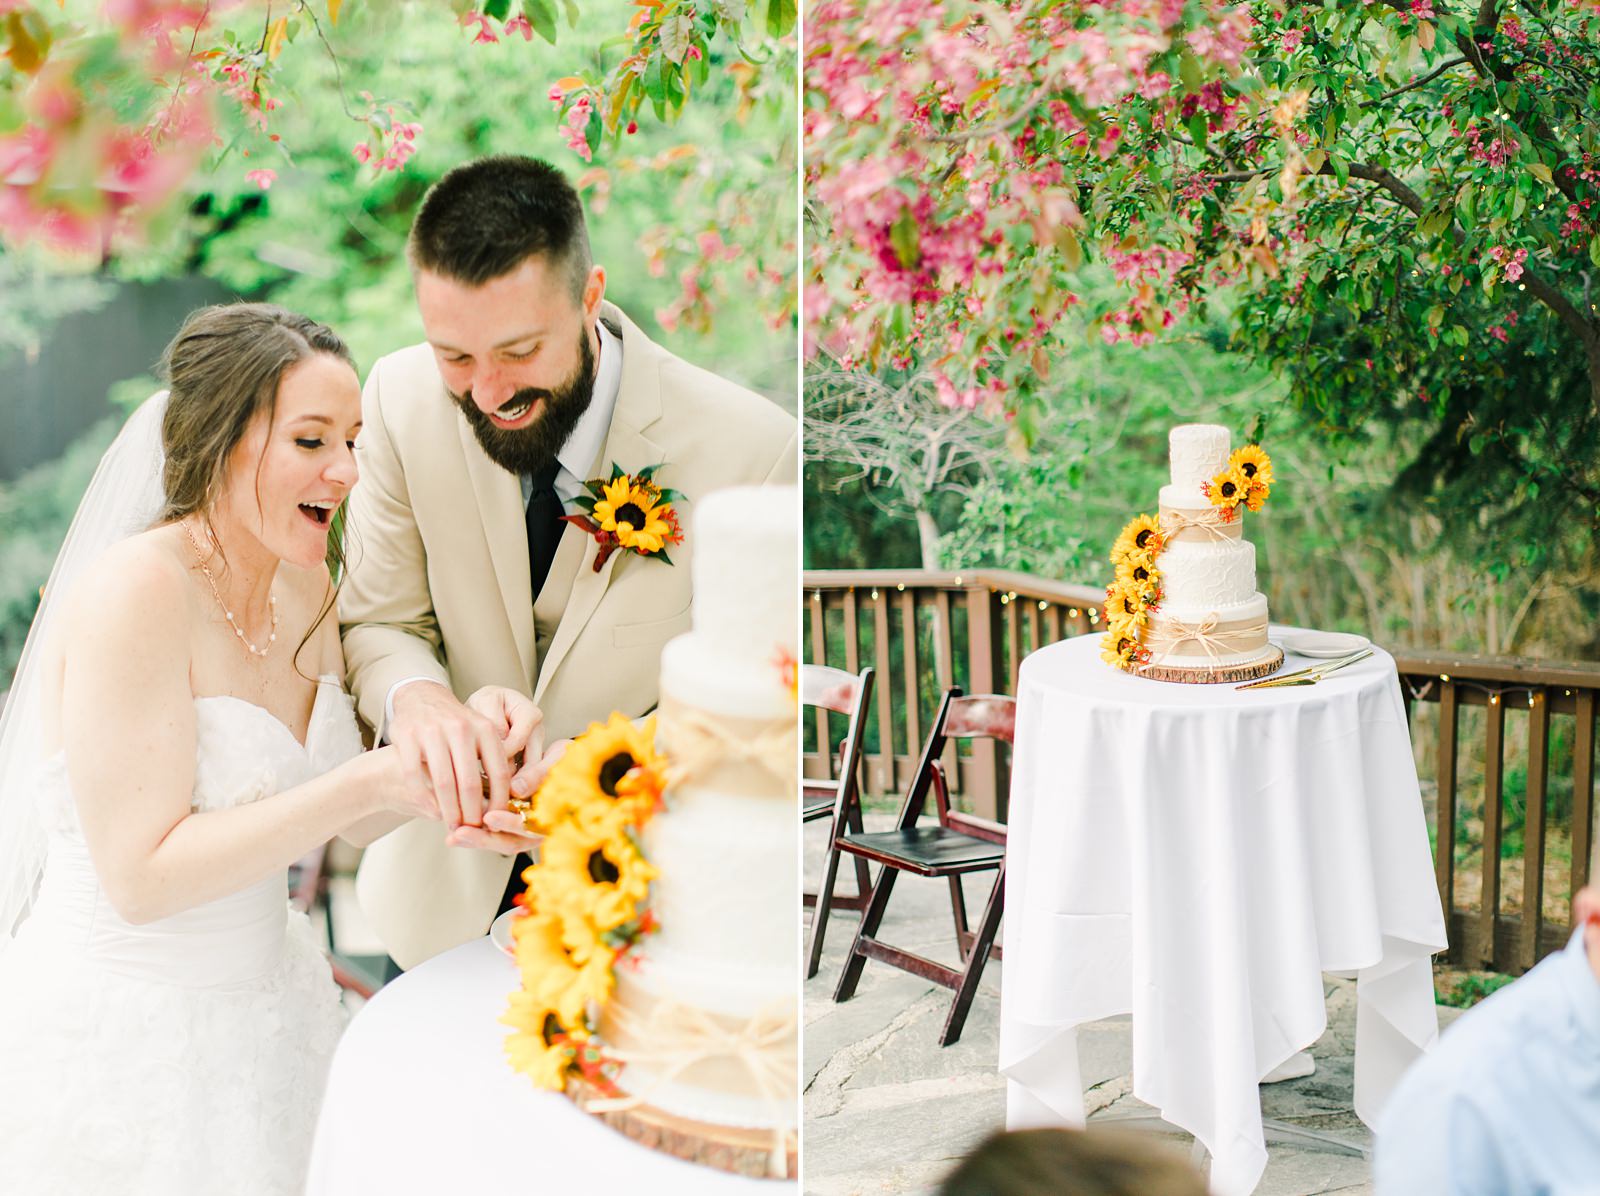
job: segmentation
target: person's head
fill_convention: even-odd
[[[1579,890],[1573,897],[1573,925],[1582,929],[1584,942],[1589,961],[1596,976],[1600,980],[1600,886],[1592,884]]]
[[[1112,1132],[1059,1129],[1031,1129],[994,1134],[979,1145],[942,1183],[938,1196],[1205,1196],[1207,1189],[1200,1175],[1150,1138]]]
[[[341,339],[324,325],[270,304],[238,304],[207,307],[191,314],[168,347],[162,365],[170,389],[162,428],[165,503],[160,523],[197,515],[213,530],[220,524],[252,537],[276,557],[310,569],[326,559],[334,513],[353,487],[358,473],[351,445],[361,425],[361,393],[351,354]]]
[[[567,180],[549,164],[530,158],[496,155],[448,171],[427,193],[412,228],[408,249],[420,314],[445,387],[492,460],[515,473],[536,473],[551,461],[590,403],[596,366],[596,325],[606,282],[603,268],[593,265],[580,197]]]

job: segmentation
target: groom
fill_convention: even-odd
[[[506,829],[505,791],[524,792],[540,770],[533,745],[522,770],[510,778],[500,737],[528,721],[532,706],[508,711],[499,727],[464,706],[459,698],[491,682],[526,694],[542,709],[544,742],[570,738],[617,709],[634,718],[655,707],[661,646],[689,628],[695,503],[716,489],[743,484],[794,484],[797,471],[797,423],[771,402],[679,359],[655,344],[605,297],[606,270],[592,261],[580,198],[559,171],[536,159],[492,156],[451,170],[423,198],[407,251],[427,341],[381,358],[365,384],[359,483],[350,499],[340,620],[350,685],[363,717],[424,773],[438,795],[444,822],[413,821],[368,847],[356,881],[363,907],[393,959],[404,969],[487,931],[514,879],[512,854],[528,842]],[[610,477],[614,465],[629,474],[656,465],[655,481],[682,494],[684,541],[670,550],[671,564],[619,549],[598,565],[594,536],[563,520],[589,479]],[[480,770],[494,791],[485,803]]]

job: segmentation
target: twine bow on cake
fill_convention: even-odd
[[[741,1022],[680,1003],[659,1000],[645,1017],[637,1017],[618,1003],[606,1010],[608,1054],[622,1063],[646,1069],[651,1076],[641,1089],[627,1096],[586,1100],[584,1108],[593,1113],[624,1112],[648,1104],[653,1095],[692,1068],[709,1063],[723,1064],[725,1085],[703,1082],[698,1086],[736,1092],[733,1081],[747,1081],[776,1121],[781,1121],[795,1078],[798,1020],[794,1007],[770,1007]],[[771,1175],[782,1178],[787,1174],[788,1130],[782,1125],[773,1125],[768,1167]]]
[[[1212,612],[1198,623],[1187,623],[1173,619],[1153,620],[1144,642],[1152,653],[1182,654],[1184,646],[1191,643],[1198,645],[1210,661],[1213,667],[1217,667],[1219,654],[1246,651],[1257,646],[1256,640],[1265,633],[1267,626],[1265,618],[1220,631],[1216,630],[1222,625],[1217,612]]]
[[[1216,510],[1207,510],[1198,515],[1191,515],[1177,509],[1163,509],[1160,518],[1163,530],[1169,540],[1177,540],[1186,530],[1198,530],[1216,542],[1235,538],[1231,531],[1239,525],[1223,518]]]
[[[663,701],[658,714],[661,738],[673,763],[670,780],[676,785],[689,778],[704,779],[711,770],[731,766],[757,770],[773,796],[788,792],[795,784],[797,728],[793,719],[759,720],[722,718],[678,703]],[[764,796],[768,793],[754,793],[750,796]]]

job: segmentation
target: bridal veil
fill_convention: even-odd
[[[41,761],[40,671],[45,647],[59,613],[58,597],[113,543],[151,527],[164,503],[162,429],[167,394],[164,390],[144,402],[128,420],[103,457],[78,508],[42,594],[42,600],[31,627],[0,720],[0,951],[8,945],[33,904],[44,863],[46,842],[31,778]]]

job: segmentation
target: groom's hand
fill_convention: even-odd
[[[543,837],[527,830],[521,815],[511,811],[491,809],[484,814],[483,827],[463,826],[452,830],[447,836],[447,843],[452,846],[492,850],[504,855],[515,855],[522,852],[532,853]],[[563,739],[553,744],[540,755],[534,750],[527,751],[526,762],[517,775],[530,777],[526,795],[533,792],[554,763],[567,749],[573,741]]]
[[[468,697],[466,705],[485,716],[495,728],[508,759],[514,762],[522,755],[524,762],[511,776],[508,783],[509,791],[519,797],[530,796],[543,772],[538,767],[543,753],[542,712],[532,699],[516,690],[500,686],[484,686]],[[505,810],[505,803],[491,801],[489,810]]]
[[[506,808],[511,770],[502,737],[493,721],[460,702],[447,687],[435,682],[419,680],[405,685],[394,696],[394,717],[387,729],[387,738],[399,751],[408,775],[434,792],[441,820],[450,828],[482,825],[485,806],[484,792],[487,785],[490,809]]]

